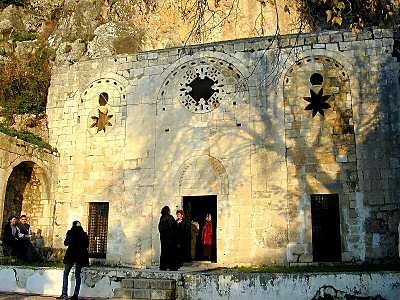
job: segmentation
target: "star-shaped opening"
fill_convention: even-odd
[[[97,116],[93,116],[91,117],[94,122],[90,127],[91,128],[97,127],[97,133],[103,130],[105,133],[106,131],[106,127],[108,126],[112,126],[111,122],[109,120],[114,116],[112,115],[108,115],[108,111],[107,110],[104,114],[100,109],[98,111],[99,115]]]
[[[187,93],[195,100],[197,105],[199,103],[201,99],[203,99],[207,102],[217,90],[214,90],[212,87],[216,82],[208,77],[206,75],[204,78],[200,78],[198,74],[197,76],[191,83],[186,85],[191,87],[191,91]]]
[[[310,91],[311,97],[304,97],[304,101],[305,100],[310,103],[306,106],[305,110],[312,110],[312,117],[313,117],[318,113],[320,113],[323,117],[324,115],[324,109],[328,109],[331,108],[331,105],[325,102],[332,96],[330,95],[323,95],[323,89],[321,88],[317,95],[311,88]]]

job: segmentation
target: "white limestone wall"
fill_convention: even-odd
[[[187,293],[190,299],[252,299],[256,300],[271,299],[290,299],[297,300],[312,299],[318,295],[322,297],[314,299],[325,299],[324,294],[327,299],[347,299],[345,295],[372,297],[379,295],[387,300],[395,300],[399,299],[400,291],[400,273],[383,272],[381,273],[368,273],[308,274],[235,274],[202,276],[194,275],[186,275],[185,280],[187,288]]]
[[[80,296],[87,297],[112,298],[115,289],[121,287],[120,280],[126,276],[148,278],[167,278],[177,280],[177,300],[189,299],[289,299],[298,300],[311,299],[319,293],[319,295],[336,295],[337,299],[345,299],[346,294],[356,296],[367,296],[374,297],[379,295],[386,300],[397,300],[400,293],[400,272],[352,273],[338,273],[282,274],[260,273],[239,273],[235,272],[225,273],[213,272],[199,273],[163,272],[154,272],[150,270],[119,269],[94,269],[90,268],[83,270]],[[51,295],[55,296],[61,294],[63,269],[44,269],[3,266],[0,270],[0,292],[12,292]],[[74,283],[73,274],[70,274],[69,289],[69,294],[73,293]]]

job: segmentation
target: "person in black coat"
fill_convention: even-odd
[[[168,206],[165,206],[161,211],[161,215],[158,227],[160,235],[161,248],[160,263],[160,270],[178,270],[177,253],[177,224],[174,218],[170,214],[170,210]]]
[[[190,262],[191,260],[190,250],[191,242],[191,225],[185,217],[183,209],[176,212],[177,218],[176,220],[177,224],[177,243],[178,251],[177,249],[178,262],[179,266],[183,266],[183,262]]]
[[[74,293],[71,299],[78,299],[79,292],[81,283],[81,268],[89,265],[88,251],[89,243],[88,235],[84,231],[79,221],[74,221],[70,230],[68,230],[64,243],[65,246],[68,246],[63,262],[65,266],[64,268],[63,281],[62,294],[57,299],[68,299],[68,275],[74,263],[75,265],[75,280],[76,280]]]
[[[22,258],[24,261],[29,263],[39,259],[38,255],[34,247],[33,246],[31,241],[32,235],[31,227],[30,226],[27,222],[27,216],[25,215],[21,215],[19,221],[21,221],[17,224],[18,236],[18,237],[21,243]]]
[[[3,239],[4,248],[6,253],[5,254],[7,255],[21,257],[22,250],[20,241],[18,238],[18,231],[17,224],[18,220],[16,216],[10,216],[8,219],[8,223],[6,224],[4,228]]]

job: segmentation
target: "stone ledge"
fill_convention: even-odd
[[[367,28],[357,34],[350,31],[327,31],[315,33],[315,32],[295,34],[291,34],[274,36],[265,36],[221,41],[197,45],[189,45],[185,47],[177,47],[153,50],[142,52],[135,54],[123,54],[99,58],[83,60],[72,66],[73,68],[80,67],[91,61],[102,60],[111,64],[132,63],[147,61],[149,60],[156,61],[164,56],[178,56],[178,58],[187,55],[192,55],[197,52],[202,51],[214,51],[226,53],[252,51],[250,52],[270,49],[300,47],[304,45],[311,46],[314,44],[320,44],[331,45],[340,42],[372,40],[379,40],[387,38],[398,38],[400,35],[400,28],[390,29]],[[61,65],[57,67],[60,70],[65,69],[65,65]],[[71,71],[69,67],[68,71]]]

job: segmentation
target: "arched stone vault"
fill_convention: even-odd
[[[3,216],[7,186],[10,177],[15,169],[25,165],[31,167],[34,174],[33,182],[31,179],[26,183],[30,191],[30,195],[26,196],[28,201],[32,201],[36,196],[41,199],[35,199],[35,203],[22,203],[22,212],[28,215],[35,224],[33,224],[36,229],[41,229],[42,233],[45,238],[46,245],[52,245],[53,219],[54,207],[55,203],[54,194],[54,188],[57,181],[56,176],[56,167],[57,157],[33,145],[1,134],[0,137],[0,155],[4,158],[1,162],[0,167],[0,174],[2,175],[0,181],[0,212],[1,224],[4,224]],[[36,210],[36,214],[31,214],[32,212],[25,210],[31,208]]]
[[[204,195],[208,194],[223,195],[229,194],[229,184],[228,175],[221,161],[211,156],[205,155],[203,156],[197,156],[189,158],[183,163],[178,172],[175,185],[179,195],[181,196],[186,195]]]

